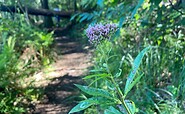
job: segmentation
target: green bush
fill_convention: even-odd
[[[41,92],[34,88],[30,82],[30,84],[26,84],[27,82],[24,80],[27,78],[33,76],[34,73],[39,71],[42,67],[45,67],[50,64],[52,58],[50,54],[51,50],[50,48],[53,40],[52,35],[52,33],[41,32],[41,30],[28,26],[24,23],[16,22],[11,22],[11,20],[1,20],[2,23],[0,27],[0,41],[1,45],[0,56],[0,73],[1,71],[0,78],[0,113],[15,113],[17,114],[22,113],[27,111],[26,108],[30,105],[31,101],[37,100],[39,95]]]
[[[143,75],[139,82],[136,84],[128,94],[126,98],[134,102],[138,109],[138,113],[150,114],[153,113],[171,114],[178,113],[178,114],[185,113],[184,103],[185,87],[185,53],[184,51],[185,47],[184,10],[180,5],[184,5],[178,1],[171,4],[169,1],[161,0],[154,0],[110,1],[97,0],[97,7],[96,11],[75,15],[72,19],[76,18],[80,22],[85,21],[89,21],[93,24],[97,22],[101,22],[118,23],[118,30],[116,33],[115,38],[111,38],[113,42],[105,42],[100,44],[97,51],[96,48],[94,55],[94,68],[92,71],[93,76],[98,78],[88,79],[86,80],[88,85],[108,91],[115,88],[114,85],[107,81],[107,79],[101,78],[101,74],[106,72],[106,68],[109,67],[109,73],[113,74],[113,76],[120,75],[119,77],[115,79],[122,92],[124,93],[123,87],[126,86],[127,77],[133,64],[134,59],[143,48],[151,45],[156,47],[146,54],[141,65],[139,67],[137,76]],[[86,112],[96,110],[99,112],[99,103],[94,103],[98,107],[93,107]],[[101,107],[101,111],[106,108]],[[109,108],[109,110],[114,110],[113,108]],[[175,10],[173,6],[177,6]],[[114,92],[110,94],[114,96]]]

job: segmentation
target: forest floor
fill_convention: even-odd
[[[77,104],[77,99],[79,94],[80,94],[78,90],[74,85],[75,84],[80,84],[84,83],[81,78],[87,74],[88,74],[88,70],[92,65],[91,59],[92,51],[90,51],[89,46],[83,46],[77,40],[68,38],[69,37],[63,36],[61,37],[55,37],[55,50],[57,50],[57,57],[56,62],[52,64],[50,70],[46,72],[41,72],[35,75],[36,81],[36,86],[40,88],[44,88],[43,97],[39,102],[35,104],[35,108],[33,109],[32,114],[67,114],[73,106]]]

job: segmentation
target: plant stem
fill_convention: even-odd
[[[120,88],[119,87],[119,86],[115,81],[113,76],[108,66],[108,62],[109,58],[107,58],[106,62],[107,66],[107,71],[110,75],[110,78],[112,82],[116,88],[116,89],[121,100],[122,105],[124,106],[128,114],[132,114],[126,103],[124,99],[125,99],[125,97],[122,92]],[[112,48],[112,46],[111,49],[109,50],[108,57],[111,50]]]
[[[132,114],[126,103],[124,99],[125,99],[125,98],[122,92],[119,87],[116,83],[112,75],[111,76],[111,80],[112,82],[115,86],[117,91],[122,103],[126,110],[128,114]]]

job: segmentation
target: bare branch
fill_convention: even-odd
[[[28,14],[32,15],[36,15],[51,16],[59,16],[65,18],[70,18],[73,13],[73,11],[67,11],[69,12],[65,11],[55,11],[44,9],[37,9],[29,7],[25,7],[15,6],[17,7],[13,6],[10,6],[0,5],[0,11],[14,13],[19,13],[24,14],[26,10]]]

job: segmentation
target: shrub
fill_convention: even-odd
[[[91,109],[87,110],[88,114],[89,111],[106,113],[114,112],[119,113],[131,113],[135,112],[142,113],[166,113],[173,114],[174,112],[179,113],[184,113],[183,105],[184,99],[184,90],[183,92],[184,84],[184,52],[183,50],[185,46],[183,40],[184,35],[177,35],[181,37],[175,39],[173,35],[169,34],[165,34],[163,38],[169,38],[158,44],[156,39],[151,39],[145,36],[143,39],[134,27],[138,26],[132,26],[133,22],[130,26],[124,29],[120,29],[121,33],[121,37],[110,41],[110,39],[103,36],[99,36],[101,40],[92,39],[96,49],[94,55],[94,68],[95,69],[91,70],[92,74],[84,78],[87,82],[89,86],[75,85],[86,94],[85,101],[82,101],[71,110],[70,113],[77,112],[85,109],[90,107]],[[132,70],[139,67],[134,67],[140,64],[142,57],[148,48],[153,48],[150,52],[146,53],[146,57],[141,61],[143,61],[138,70]],[[155,45],[157,47],[149,47],[144,49],[144,51],[139,51],[143,48],[149,44]],[[136,73],[131,79],[130,75]],[[124,90],[123,91],[123,87],[128,88]],[[136,56],[136,60],[132,59]],[[131,68],[132,68],[131,73],[129,73]],[[128,110],[125,110],[127,106]],[[137,52],[139,55],[137,56]],[[128,93],[126,90],[128,89]]]
[[[1,71],[0,78],[0,113],[15,113],[17,114],[22,113],[27,111],[26,108],[30,105],[31,101],[36,100],[41,92],[34,88],[31,83],[26,85],[28,85],[29,86],[24,86],[27,82],[24,80],[29,77],[30,77],[41,68],[47,66],[51,61],[51,55],[49,55],[51,51],[50,47],[52,43],[53,39],[52,37],[52,33],[48,33],[42,32],[38,29],[34,29],[34,28],[28,26],[27,27],[25,23],[14,22],[13,24],[10,20],[0,20],[2,21],[2,25],[0,27],[0,41],[1,45],[0,56],[0,73]]]

